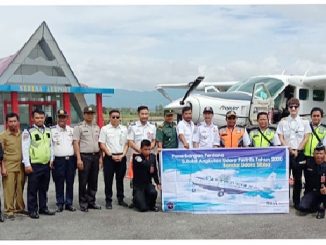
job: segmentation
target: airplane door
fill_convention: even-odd
[[[257,114],[260,112],[267,112],[269,115],[269,119],[271,123],[272,118],[271,117],[273,113],[272,112],[274,106],[274,102],[267,87],[266,87],[264,83],[256,83],[253,89],[251,101],[249,109],[249,121],[251,125],[257,125]]]

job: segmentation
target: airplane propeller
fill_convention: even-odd
[[[181,102],[180,100],[180,105],[184,105],[184,102],[185,100],[196,87],[203,81],[205,77],[201,76],[198,76],[200,77],[197,77],[195,81],[191,83],[189,84],[191,84],[189,89],[186,92],[182,100]]]

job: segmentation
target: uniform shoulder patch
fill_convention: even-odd
[[[268,128],[274,131],[276,131],[276,127],[272,126],[268,126]]]
[[[236,125],[236,127],[243,128],[245,128],[245,126],[241,125]]]
[[[248,133],[252,132],[253,131],[258,130],[258,127],[249,127],[251,128],[246,128]]]

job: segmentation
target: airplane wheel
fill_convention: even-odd
[[[219,191],[218,194],[219,197],[221,197],[225,194],[224,193],[223,191]]]
[[[193,187],[192,192],[196,192],[196,188],[195,190]]]

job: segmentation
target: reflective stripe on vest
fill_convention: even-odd
[[[258,129],[255,129],[250,132],[250,138],[252,142],[254,147],[266,147],[270,146],[270,144],[262,135],[259,131]],[[268,128],[264,131],[266,132],[262,132],[269,141],[272,142],[275,135],[275,131],[272,130]]]
[[[46,128],[43,133],[39,131],[39,130],[35,128],[31,128],[29,131],[31,139],[30,149],[29,150],[30,156],[30,160],[32,164],[35,163],[47,164],[50,160],[51,156],[51,149],[50,151],[51,143],[51,133],[50,129]]]
[[[315,133],[311,133],[309,136],[307,143],[305,144],[304,151],[304,155],[312,157],[315,148],[319,142],[317,138],[314,134]],[[325,137],[326,137],[326,128],[323,126],[321,125],[314,129],[316,133],[322,142]]]
[[[231,130],[228,128],[221,128],[220,131],[221,146],[226,147],[224,148],[239,147],[243,146],[243,142],[244,128],[241,128],[236,126],[233,130]]]

